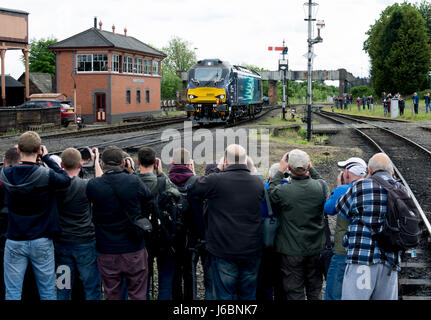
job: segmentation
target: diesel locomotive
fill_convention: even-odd
[[[244,67],[232,65],[227,62],[216,59],[208,59],[197,62],[191,69],[188,74],[187,101],[185,108],[189,120],[199,124],[218,123],[233,123],[239,119],[247,117],[252,118],[262,111],[263,100],[262,93],[262,80],[260,75],[254,71]]]

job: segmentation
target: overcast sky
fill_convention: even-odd
[[[29,11],[29,39],[53,37],[62,40],[92,27],[95,16],[102,21],[104,30],[112,31],[112,25],[116,25],[116,32],[121,34],[126,26],[129,35],[158,48],[165,47],[173,36],[178,36],[188,41],[191,49],[196,48],[197,59],[216,58],[228,61],[233,64],[252,64],[272,70],[276,70],[279,53],[268,51],[267,46],[281,46],[284,38],[289,49],[289,70],[307,70],[307,62],[303,55],[307,53],[307,23],[304,19],[304,0],[219,0],[215,1],[193,0],[111,0],[97,1],[1,0],[0,7]],[[324,42],[314,45],[314,70],[331,70],[345,68],[355,76],[368,76],[370,67],[368,56],[362,49],[366,37],[365,33],[387,6],[400,1],[388,0],[315,0],[318,4],[317,20],[324,20],[326,25],[321,34]],[[9,50],[6,55],[6,73],[18,78],[25,69],[19,59],[21,52]],[[413,3],[418,1],[407,1]]]

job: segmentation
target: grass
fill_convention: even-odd
[[[290,110],[287,110],[286,116],[286,120],[282,120],[282,113],[281,111],[278,117],[269,117],[257,123],[258,126],[285,126],[297,124],[304,124],[301,119],[303,115],[303,113],[301,112],[297,112],[294,120],[292,120],[290,114]],[[314,121],[312,121],[312,124],[317,124],[320,122]]]
[[[374,105],[374,112],[366,108],[364,111],[361,104],[360,110],[358,110],[356,103],[351,105],[351,111],[350,109],[350,105],[348,105],[348,110],[334,108],[334,111],[338,113],[367,116],[376,117],[390,118],[390,113],[385,117],[384,112],[382,104]],[[403,115],[398,117],[397,119],[405,120],[413,122],[431,121],[431,113],[426,114],[423,110],[419,110],[419,114],[416,115],[407,105],[405,109]],[[329,107],[325,107],[324,110],[330,111],[332,109]]]

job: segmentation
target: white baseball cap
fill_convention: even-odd
[[[366,175],[367,171],[367,166],[366,162],[362,159],[358,157],[352,157],[345,161],[341,161],[336,165],[341,168],[346,169],[354,175],[363,177]]]

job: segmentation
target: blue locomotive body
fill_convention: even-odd
[[[257,113],[261,112],[263,103],[262,92],[262,80],[260,75],[256,72],[247,68],[239,66],[233,66],[226,62],[223,62],[217,59],[207,59],[199,62],[190,69],[189,74],[187,93],[187,99],[188,103],[185,108],[189,119],[197,123],[234,122],[238,119],[246,117],[253,118]]]

